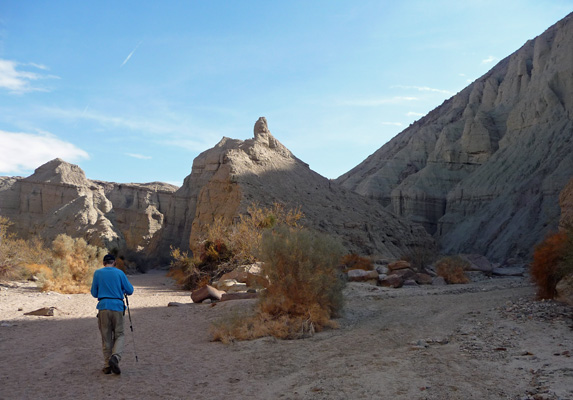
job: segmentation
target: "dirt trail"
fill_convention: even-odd
[[[190,303],[189,293],[177,290],[161,271],[129,277],[136,289],[130,301],[134,332],[132,336],[126,317],[127,337],[121,376],[101,374],[102,360],[95,308],[96,300],[87,295],[67,295],[40,293],[29,284],[0,285],[0,399],[214,399],[539,399],[573,399],[573,335],[570,310],[559,304],[533,302],[533,289],[525,279],[505,278],[439,288],[425,287],[392,290],[361,284],[347,285],[345,316],[339,320],[342,328],[320,333],[306,340],[283,341],[267,338],[228,345],[210,341],[209,329],[212,323],[225,316],[229,317],[253,306],[253,300],[166,307],[169,302]],[[25,312],[48,306],[58,307],[54,317],[23,316]],[[139,360],[136,364],[133,338]]]

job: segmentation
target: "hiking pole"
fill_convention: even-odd
[[[128,298],[127,294],[123,295],[125,296],[128,313],[129,320],[130,324],[130,329],[132,333],[132,339],[134,348],[134,352],[136,360],[136,362],[138,362],[138,358],[135,345],[134,333],[130,311]]]

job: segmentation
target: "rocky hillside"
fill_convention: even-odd
[[[86,238],[90,243],[118,250],[123,253],[135,252],[148,256],[167,258],[171,245],[185,250],[197,248],[207,226],[219,216],[231,221],[253,204],[265,207],[277,202],[289,208],[299,207],[304,214],[304,225],[340,237],[348,250],[361,254],[395,258],[418,255],[435,250],[435,242],[422,227],[381,208],[377,204],[337,185],[313,171],[270,134],[265,118],[260,118],[255,125],[254,138],[245,141],[224,138],[214,147],[202,153],[194,160],[191,174],[186,178],[181,188],[161,183],[135,184],[120,184],[89,180],[78,166],[56,159],[38,168],[32,176],[25,178],[0,178],[0,215],[10,218],[18,235],[24,238],[38,236],[49,241],[61,233]]]
[[[191,175],[186,178],[182,187],[174,194],[172,203],[166,215],[162,245],[173,243],[183,248],[188,247],[193,248],[209,223],[217,216],[223,216],[229,220],[246,210],[253,203],[263,206],[270,206],[276,201],[290,208],[300,207],[305,216],[305,225],[341,238],[349,250],[364,254],[398,257],[426,249],[434,249],[433,240],[421,227],[380,208],[377,204],[338,186],[310,169],[307,164],[298,159],[270,133],[265,118],[261,118],[255,123],[254,138],[245,141],[224,138],[214,147],[200,154],[194,161]]]
[[[503,60],[485,75],[402,132],[356,167],[336,180],[341,185],[376,201],[383,207],[424,226],[437,240],[443,251],[449,253],[480,253],[498,261],[508,257],[528,257],[536,243],[549,232],[557,229],[560,212],[558,200],[559,194],[573,174],[573,13]]]

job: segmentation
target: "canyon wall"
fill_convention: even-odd
[[[336,180],[341,185],[379,202],[381,206],[422,225],[436,238],[444,253],[480,253],[498,261],[511,257],[529,257],[535,244],[557,228],[560,212],[558,200],[559,194],[573,174],[573,16],[569,15],[495,66],[492,70],[398,135],[356,167]]]

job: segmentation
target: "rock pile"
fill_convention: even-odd
[[[349,282],[368,282],[375,285],[392,288],[413,287],[424,285],[442,286],[447,284],[446,280],[442,276],[438,276],[433,265],[430,265],[419,270],[413,267],[410,262],[404,260],[390,261],[382,260],[375,262],[375,270],[353,269],[346,271],[346,277]],[[524,265],[506,264],[502,266],[498,264],[491,264],[485,257],[475,254],[461,254],[461,258],[468,261],[468,266],[464,273],[469,276],[469,280],[474,282],[483,280],[493,276],[504,277],[520,277],[524,276],[528,267]]]

